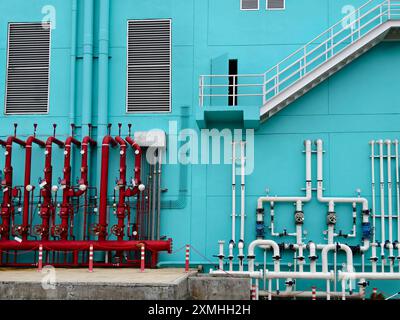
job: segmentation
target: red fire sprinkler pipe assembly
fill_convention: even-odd
[[[4,175],[4,180],[2,181],[3,195],[3,199],[1,211],[2,222],[0,228],[1,240],[9,240],[10,232],[10,220],[14,213],[14,207],[12,202],[13,194],[13,178],[12,155],[12,147],[14,142],[22,147],[25,147],[26,143],[16,137],[17,123],[14,126],[14,136],[9,136],[6,142],[5,162]]]
[[[63,190],[63,198],[60,211],[61,225],[56,227],[53,233],[60,236],[62,240],[67,240],[68,236],[69,219],[73,216],[74,212],[73,206],[70,200],[73,195],[74,197],[74,191],[71,185],[71,149],[73,144],[79,148],[81,147],[81,142],[76,139],[72,136],[69,136],[65,142],[64,159],[64,170],[63,168],[64,176],[61,182],[61,187]],[[73,132],[73,125],[72,130]]]
[[[26,141],[25,166],[24,189],[24,195],[23,212],[22,225],[17,227],[15,231],[22,236],[22,240],[27,240],[30,227],[29,221],[30,203],[31,194],[34,190],[34,186],[31,185],[32,153],[32,145],[36,144],[43,149],[46,145],[44,142],[36,138],[36,129],[38,125],[34,124],[34,135],[29,137]]]
[[[102,144],[101,176],[100,199],[99,222],[95,232],[98,236],[98,240],[102,241],[106,240],[107,234],[107,206],[108,184],[108,180],[109,158],[109,149],[110,145],[114,148],[118,143],[109,135],[104,137]]]
[[[126,194],[126,157],[127,145],[125,141],[118,135],[115,139],[120,146],[120,170],[119,168],[120,175],[119,179],[117,183],[117,187],[119,191],[119,199],[117,207],[117,213],[118,225],[113,227],[112,232],[117,236],[118,240],[123,240],[124,236],[125,219],[127,215],[127,204],[125,200]]]
[[[55,210],[52,200],[52,145],[55,144],[61,148],[65,147],[64,146],[64,142],[60,141],[55,137],[55,133],[56,125],[53,125],[54,131],[54,135],[48,138],[46,142],[45,160],[44,179],[40,184],[41,190],[41,194],[43,201],[40,211],[40,215],[42,219],[42,225],[36,227],[36,232],[41,235],[42,240],[47,241],[49,238],[50,217],[54,216]]]
[[[120,135],[114,139],[109,134],[103,139],[102,146],[100,200],[100,206],[98,224],[93,230],[98,237],[98,241],[88,240],[84,233],[83,240],[75,240],[72,228],[69,224],[70,218],[79,212],[80,205],[76,209],[71,198],[88,194],[89,185],[88,176],[88,164],[89,146],[96,146],[96,142],[89,136],[84,137],[81,142],[74,138],[73,133],[64,143],[55,137],[56,125],[53,125],[54,131],[53,135],[44,142],[36,138],[36,123],[34,129],[34,134],[24,141],[17,138],[15,133],[5,141],[0,140],[0,145],[6,148],[6,163],[4,171],[5,177],[2,184],[4,194],[1,211],[2,221],[0,228],[1,239],[0,244],[0,265],[12,267],[30,267],[36,264],[36,258],[32,263],[16,260],[21,254],[16,254],[13,262],[8,261],[9,250],[32,252],[37,252],[40,246],[47,252],[53,252],[53,255],[46,254],[46,262],[61,267],[75,267],[86,266],[89,262],[83,254],[80,260],[78,252],[89,252],[91,246],[96,251],[116,252],[119,258],[117,264],[111,261],[94,262],[94,266],[105,267],[130,267],[139,265],[140,260],[122,260],[122,253],[138,252],[144,246],[151,255],[151,268],[156,266],[158,252],[165,251],[171,253],[172,247],[172,240],[140,240],[139,235],[132,240],[124,240],[125,217],[130,211],[130,205],[127,198],[139,195],[146,188],[141,182],[141,158],[142,152],[138,144],[131,137],[129,124],[129,136],[124,140]],[[16,241],[10,239],[10,217],[14,218],[13,198],[20,194],[19,189],[13,186],[13,170],[11,164],[13,143],[26,148],[25,156],[24,198],[22,224],[13,228],[15,234],[21,235],[22,240]],[[107,240],[108,230],[107,220],[108,216],[108,174],[110,146],[114,147],[120,144],[120,178],[118,182],[119,192],[119,198],[117,210],[118,224],[112,228],[113,234],[117,235],[117,240]],[[30,240],[34,197],[34,188],[31,184],[32,159],[32,147],[33,143],[45,149],[45,161],[44,178],[40,183],[41,190],[38,204],[42,224],[35,227],[35,232],[41,236],[41,240]],[[55,203],[51,192],[57,192],[58,188],[52,185],[52,158],[53,144],[65,149],[64,160],[63,178],[61,185],[63,192],[63,198],[60,211],[61,225],[55,227]],[[81,173],[78,187],[71,184],[71,154],[72,144],[81,148]],[[129,145],[133,148],[135,155],[134,179],[131,186],[127,186],[126,174],[127,168],[127,162],[126,153]],[[70,252],[74,252],[73,261],[67,261],[64,254],[64,262],[60,261],[59,256],[56,252]],[[60,239],[49,240],[50,222],[52,217],[52,237],[60,236]],[[85,197],[85,215],[84,230],[86,230],[87,199]],[[7,254],[7,258],[4,263],[1,257],[3,253]],[[51,255],[52,261],[47,260]],[[72,239],[67,236],[71,233]]]

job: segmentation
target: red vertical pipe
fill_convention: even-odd
[[[123,240],[124,236],[125,219],[127,207],[125,200],[126,194],[125,195],[126,187],[126,157],[127,145],[125,141],[118,135],[115,139],[120,146],[120,175],[118,183],[119,196],[119,200],[117,208],[118,230],[117,238],[121,241]]]
[[[52,171],[52,145],[55,144],[62,148],[64,147],[64,142],[60,141],[56,137],[52,136],[47,139],[46,143],[45,156],[45,160],[44,179],[45,185],[42,187],[41,194],[43,198],[43,201],[40,213],[42,219],[42,223],[41,236],[42,240],[49,240],[49,221],[55,209],[52,203],[51,198]]]
[[[34,136],[30,136],[26,142],[25,165],[24,188],[24,196],[22,226],[21,231],[21,235],[23,240],[27,240],[29,229],[29,220],[30,198],[30,192],[33,192],[33,188],[31,185],[32,153],[32,146],[34,143],[38,145],[43,148],[47,145],[42,141],[38,139]]]
[[[135,169],[134,167],[135,175],[135,184],[137,188],[140,185],[141,181],[141,163],[142,151],[140,147],[132,138],[128,136],[125,140],[128,142],[135,151]]]
[[[104,137],[102,144],[102,149],[101,172],[101,177],[100,196],[99,221],[98,240],[106,240],[107,234],[107,205],[108,183],[108,177],[109,155],[109,150],[110,144],[113,148],[117,145],[116,141],[109,135]]]
[[[1,213],[2,218],[1,231],[2,240],[8,240],[10,233],[10,219],[14,211],[12,203],[13,174],[12,161],[12,150],[13,142],[23,147],[27,144],[14,136],[10,136],[6,142],[6,149],[5,156],[6,154],[4,173],[5,176],[2,182],[3,192],[3,199]]]
[[[62,240],[66,240],[68,237],[69,219],[73,212],[73,207],[70,201],[70,199],[74,192],[71,187],[71,153],[72,143],[78,147],[82,147],[80,141],[76,140],[73,136],[69,136],[65,142],[64,161],[64,167],[63,171],[64,175],[62,183],[63,191],[63,198],[61,206],[60,214],[61,220],[61,225],[60,236]]]
[[[98,144],[89,136],[87,136],[83,138],[81,145],[81,156],[82,154],[81,163],[81,175],[80,179],[79,184],[82,188],[80,188],[80,190],[75,192],[74,196],[79,196],[85,193],[87,189],[88,183],[88,164],[89,146],[95,147]]]

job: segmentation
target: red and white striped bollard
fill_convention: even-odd
[[[93,272],[94,256],[93,250],[93,246],[91,243],[89,250],[89,272]]]
[[[316,297],[316,288],[314,285],[312,288],[312,300],[317,300]]]
[[[38,272],[41,272],[43,267],[43,248],[42,244],[39,245],[38,262]]]
[[[186,245],[185,260],[185,272],[189,272],[190,260],[190,245]]]
[[[143,272],[145,271],[145,245],[143,244],[141,244],[141,268],[140,266],[141,272]]]

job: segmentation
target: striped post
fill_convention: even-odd
[[[43,267],[43,248],[42,244],[39,245],[38,264],[38,272],[41,272]]]
[[[312,300],[317,300],[316,297],[316,288],[314,285],[312,288]]]
[[[145,245],[143,244],[141,244],[141,268],[140,266],[141,272],[143,272],[145,271]]]
[[[185,261],[185,272],[189,272],[189,268],[190,254],[190,245],[186,245]]]
[[[94,261],[93,261],[94,259],[93,254],[94,256],[93,250],[93,246],[91,243],[89,250],[89,272],[93,272],[93,265]]]
[[[256,297],[257,293],[255,292],[257,291],[256,286],[257,285],[253,284],[252,283],[250,292],[251,298],[251,300],[257,300]]]

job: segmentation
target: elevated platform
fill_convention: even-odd
[[[188,285],[188,277],[197,275],[196,271],[185,273],[184,269],[149,269],[142,273],[139,269],[107,269],[95,268],[93,273],[88,272],[88,269],[50,269],[44,268],[42,272],[38,272],[37,269],[0,269],[0,300],[23,300],[120,300],[176,300],[189,298]]]
[[[198,110],[197,109],[196,121],[200,129],[213,128],[215,127],[215,124],[222,126],[233,123],[245,129],[258,129],[260,122],[260,114],[258,106],[207,106]]]
[[[195,270],[186,273],[184,269],[173,268],[157,269],[146,269],[144,273],[137,269],[122,268],[118,269],[109,269],[95,268],[93,273],[88,272],[88,269],[70,269],[45,267],[40,273],[35,269],[20,269],[0,268],[0,300],[222,300],[250,300],[250,283],[249,278],[239,277],[211,276],[207,274],[200,274]]]

